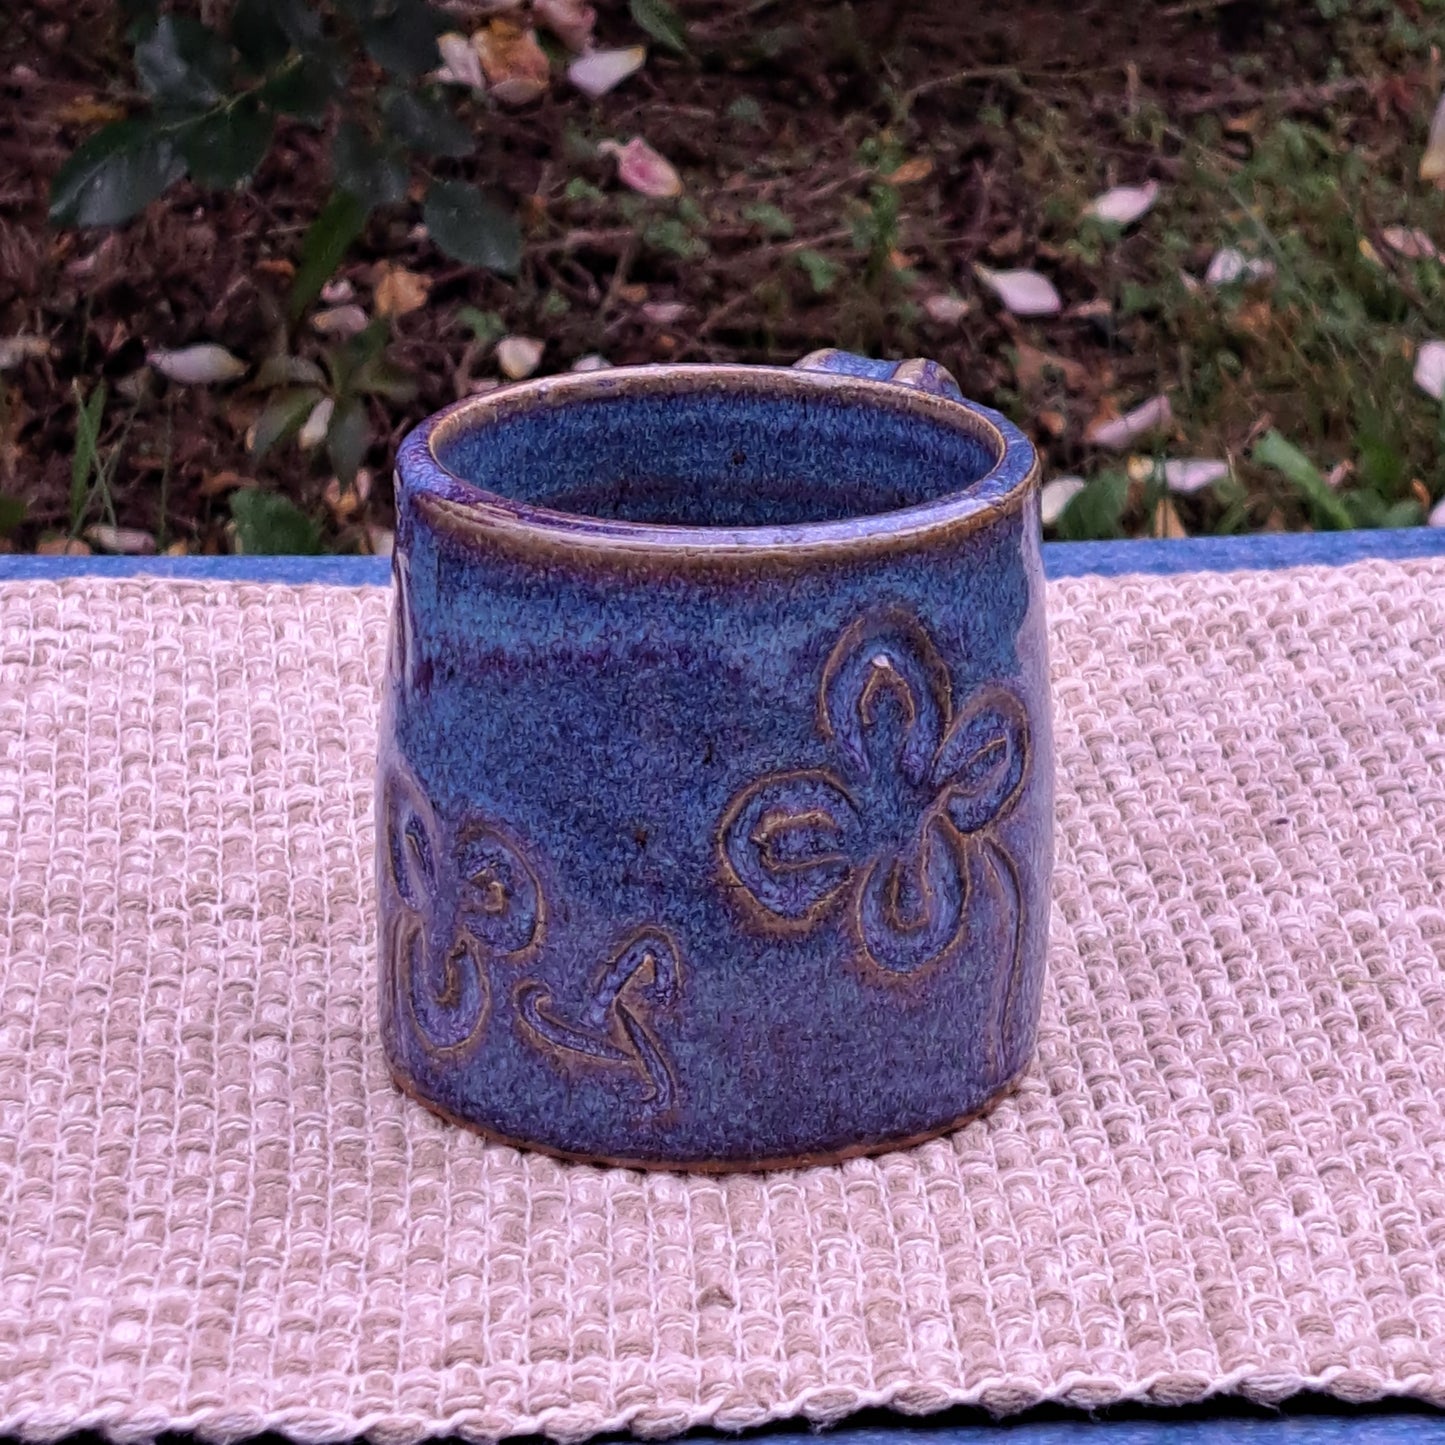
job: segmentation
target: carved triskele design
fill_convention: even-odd
[[[514,1000],[525,1030],[539,1047],[556,1054],[560,1063],[571,1061],[628,1068],[637,1073],[647,1089],[641,1101],[657,1112],[667,1111],[676,1100],[677,1086],[672,1067],[653,1030],[653,1013],[674,1004],[680,996],[682,980],[681,956],[674,939],[663,930],[649,926],[633,932],[617,947],[592,984],[588,1006],[575,1023],[559,1017],[546,986],[533,980],[517,984]]]
[[[411,776],[399,771],[389,778],[384,796],[385,874],[400,903],[387,926],[398,1014],[431,1058],[454,1061],[478,1048],[492,1014],[494,968],[514,969],[537,959],[547,935],[548,907],[539,875],[519,841],[499,823],[476,815],[463,821],[447,847],[427,800]],[[630,932],[614,950],[589,991],[590,1002],[577,1022],[568,1022],[555,1011],[547,986],[531,978],[518,982],[512,995],[525,1038],[556,1067],[578,1060],[633,1069],[646,1086],[643,1102],[658,1111],[670,1108],[677,1096],[676,1077],[651,1022],[656,1011],[672,1006],[680,996],[682,973],[680,947],[666,930],[651,925]]]
[[[480,1040],[491,1010],[490,964],[518,965],[534,957],[546,933],[546,904],[537,875],[521,848],[500,824],[476,817],[463,822],[448,850],[440,839],[430,807],[412,781],[397,773],[388,782],[385,807],[388,874],[401,904],[392,921],[392,948],[400,1005],[424,1046],[434,1055],[453,1058],[471,1050]]]
[[[889,977],[916,976],[952,956],[975,924],[971,899],[980,885],[996,895],[1007,923],[1011,959],[999,1027],[1006,1023],[1021,949],[1022,899],[1018,869],[995,827],[1016,805],[1029,768],[1029,729],[1023,702],[1002,685],[984,685],[955,709],[949,672],[927,632],[912,615],[891,606],[867,613],[843,633],[823,668],[817,707],[818,729],[834,750],[839,771],[816,768],[788,769],[764,775],[737,794],[723,816],[718,834],[723,876],[746,912],[765,931],[807,931],[837,907],[845,907],[863,962]]]

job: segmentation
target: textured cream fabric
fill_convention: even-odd
[[[39,1438],[86,1426],[129,1437],[181,1427],[218,1440],[278,1428],[304,1440],[543,1431],[568,1439],[628,1425],[654,1434],[708,1421],[734,1428],[796,1411],[823,1420],[875,1403],[921,1412],[964,1401],[1005,1413],[1040,1402],[1189,1401],[1225,1389],[1272,1401],[1308,1385],[1354,1399],[1396,1393],[1445,1400],[1445,562],[1238,575],[1074,580],[1051,586],[1059,768],[1059,858],[1041,1052],[1021,1091],[984,1122],[910,1152],[793,1174],[696,1179],[568,1166],[481,1143],[402,1099],[388,1082],[374,1026],[371,777],[387,600],[381,591],[90,580],[0,587],[0,1430]]]

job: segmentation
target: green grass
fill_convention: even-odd
[[[1081,205],[1099,188],[1097,153],[1075,140],[1068,108],[1028,103],[1017,126],[1022,169],[1046,196],[1043,236],[1067,262],[1091,273],[1114,304],[1118,350],[1129,380],[1121,406],[1161,391],[1172,396],[1176,429],[1160,452],[1230,459],[1234,475],[1203,494],[1175,501],[1191,532],[1416,525],[1445,493],[1445,425],[1440,406],[1413,384],[1414,350],[1426,339],[1445,336],[1445,262],[1400,256],[1381,239],[1386,227],[1420,228],[1445,252],[1445,196],[1416,176],[1435,95],[1419,84],[1409,91],[1345,89],[1338,102],[1295,116],[1265,100],[1250,124],[1226,127],[1227,114],[1209,114],[1184,127],[1147,103],[1121,124],[1122,139],[1166,157],[1173,172],[1154,211],[1128,236],[1077,219]],[[1429,23],[1409,22],[1398,5],[1337,6],[1338,76],[1388,80],[1387,67],[1416,67],[1431,44],[1445,45],[1445,6],[1414,6]],[[1147,532],[1156,498],[1137,485],[1121,489],[1117,458],[1088,457],[1081,466],[1091,485],[1072,502],[1059,531],[1072,537]],[[1272,264],[1272,279],[1213,288],[1190,283],[1221,246]],[[1407,115],[1396,104],[1402,93],[1412,102]]]

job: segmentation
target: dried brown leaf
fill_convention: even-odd
[[[54,113],[54,120],[60,124],[88,128],[105,124],[124,118],[127,113],[125,107],[92,95],[77,97],[61,105]]]
[[[378,316],[389,318],[404,316],[422,308],[426,303],[431,283],[429,278],[397,265],[383,265],[375,290],[374,305]]]
[[[484,75],[498,103],[508,106],[521,106],[536,100],[547,90],[550,80],[550,66],[533,30],[509,18],[497,18],[473,36]]]
[[[888,179],[891,184],[899,186],[915,183],[926,179],[933,172],[934,162],[930,157],[922,156],[909,159],[902,164],[889,175]]]
[[[1092,373],[1087,366],[1058,354],[1048,352],[1023,342],[1016,345],[1015,374],[1018,385],[1026,391],[1040,390],[1048,381],[1051,373],[1062,379],[1069,391],[1083,391],[1088,387]]]
[[[1170,499],[1162,496],[1156,505],[1151,527],[1151,536],[1161,539],[1174,539],[1187,537],[1188,533]]]

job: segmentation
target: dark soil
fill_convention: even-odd
[[[135,102],[116,9],[104,0],[26,0],[0,17],[0,334],[48,338],[52,351],[0,375],[0,491],[27,506],[9,544],[24,549],[74,530],[70,498],[77,384],[87,393],[103,378],[111,394],[101,437],[115,521],[194,551],[228,550],[226,488],[238,481],[282,490],[325,525],[328,547],[365,551],[390,523],[389,459],[400,436],[422,416],[497,373],[487,351],[455,317],[460,305],[497,313],[506,331],[545,338],[544,372],[598,351],[616,364],[665,360],[787,363],[819,345],[940,359],[974,397],[1003,405],[1037,436],[1054,470],[1084,470],[1083,426],[1102,403],[1156,389],[1161,357],[1150,317],[1116,320],[1095,268],[1061,242],[1055,200],[1065,171],[1085,196],[1114,182],[1179,181],[1181,137],[1265,106],[1273,113],[1321,116],[1344,99],[1360,128],[1396,124],[1378,77],[1341,77],[1336,35],[1313,2],[1149,4],[1104,0],[1022,0],[1010,6],[962,6],[955,0],[812,5],[684,3],[695,52],[685,59],[654,49],[643,72],[598,102],[557,81],[546,99],[522,110],[484,110],[479,154],[457,172],[492,182],[523,214],[528,243],[522,275],[510,282],[454,264],[416,235],[417,206],[375,220],[340,271],[365,306],[383,260],[430,277],[428,305],[395,321],[392,357],[421,383],[414,403],[371,403],[373,488],[362,506],[325,501],[325,462],[288,445],[254,465],[243,439],[264,398],[246,385],[178,388],[143,370],[147,350],[213,340],[252,364],[276,346],[300,236],[328,194],[325,136],[297,127],[286,132],[244,194],[175,189],[119,232],[56,233],[45,222],[48,177],[109,106]],[[640,201],[620,189],[598,139],[641,135],[682,170],[689,208]],[[1026,324],[1004,314],[974,280],[973,263],[1044,268],[1071,303],[1064,316]],[[1043,398],[1019,375],[1019,341],[1083,365]],[[1396,101],[1420,130],[1435,97],[1411,61]],[[625,4],[599,3],[601,43],[637,41]],[[1141,230],[1117,243],[1115,270],[1143,267],[1158,240]],[[947,292],[971,303],[964,321],[930,321],[921,300]],[[837,277],[822,291],[797,260],[804,251],[833,263]],[[792,234],[759,231],[760,204],[784,213]],[[302,325],[292,349],[317,357],[325,343]],[[900,200],[891,222],[880,183]],[[107,520],[101,497],[83,522]]]

